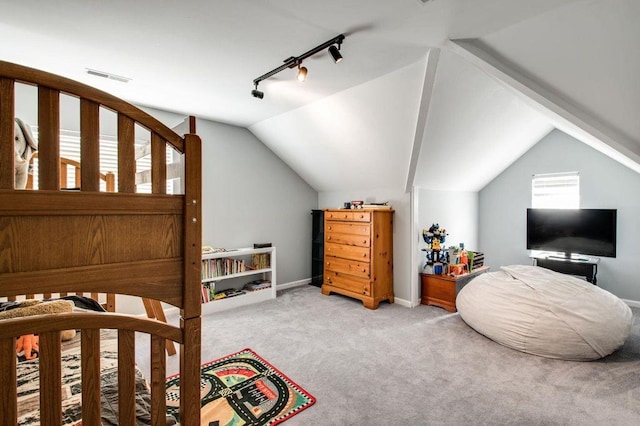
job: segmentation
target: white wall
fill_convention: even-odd
[[[485,254],[485,262],[495,270],[504,265],[517,264],[531,264],[526,247],[526,208],[531,207],[531,178],[533,174],[572,171],[580,171],[580,204],[582,208],[613,208],[618,210],[617,258],[601,258],[597,277],[599,286],[624,299],[640,301],[640,286],[637,274],[640,234],[640,176],[636,173],[562,132],[555,130],[550,133],[511,166],[479,192],[479,245]]]
[[[312,225],[311,210],[317,208],[318,194],[288,166],[245,128],[197,118],[196,129],[202,141],[202,170],[203,174],[202,201],[203,216],[202,235],[203,244],[228,248],[249,247],[256,243],[271,242],[277,249],[277,277],[280,284],[306,280],[311,277],[311,241]],[[174,126],[182,121],[185,116],[148,108],[143,108],[168,126]]]
[[[414,253],[416,270],[412,272],[415,277],[413,284],[415,288],[413,294],[417,299],[413,302],[418,304],[420,295],[420,283],[418,275],[423,269],[426,259],[426,252],[421,250],[426,247],[422,234],[422,230],[436,223],[448,232],[443,247],[458,246],[463,242],[467,250],[481,251],[478,245],[478,193],[462,191],[440,191],[421,188],[415,188],[414,193],[416,208],[416,227],[413,238],[417,239],[416,249]]]
[[[317,208],[318,194],[294,172],[246,129],[205,120],[197,120],[197,131],[203,142],[203,244],[227,248],[252,246],[254,242],[270,242],[277,247],[277,275],[279,283],[287,283],[311,278],[311,210]]]
[[[394,278],[394,296],[396,303],[410,307],[412,278],[411,274],[411,244],[410,240],[411,234],[410,195],[401,190],[387,189],[371,189],[373,190],[319,192],[318,197],[318,208],[337,208],[342,207],[345,201],[358,200],[363,200],[368,203],[373,202],[388,202],[395,211],[393,221]]]
[[[437,223],[447,231],[445,247],[458,246],[463,242],[467,250],[479,251],[478,242],[478,193],[461,191],[438,191],[423,189],[418,189],[419,205],[418,204],[419,214],[420,233],[423,228],[429,228],[433,223]],[[422,243],[421,249],[426,245],[420,236]]]

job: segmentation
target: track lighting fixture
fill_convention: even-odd
[[[256,82],[255,87],[255,89],[251,91],[251,95],[256,98],[261,99],[264,97],[264,93],[256,89],[258,89],[258,85]]]
[[[308,71],[306,67],[298,65],[298,68],[297,79],[299,82],[303,82],[306,80],[307,74]]]
[[[335,63],[339,63],[343,58],[339,51],[339,47],[336,47],[335,45],[331,45],[328,50],[332,57]]]
[[[307,68],[301,65],[303,60],[327,48],[331,56],[335,63],[339,63],[343,58],[339,51],[342,43],[346,37],[342,34],[337,36],[296,57],[292,56],[284,60],[284,64],[279,66],[255,79],[253,81],[255,89],[251,91],[252,96],[261,100],[264,97],[264,93],[257,90],[259,83],[288,68],[298,68],[297,79],[302,82],[306,79],[308,72]]]

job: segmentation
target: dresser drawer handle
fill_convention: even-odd
[[[332,227],[330,226],[327,228],[330,230],[332,230]]]
[[[345,218],[348,218],[348,215],[346,214],[345,213],[343,217]]]
[[[366,244],[367,242],[367,240],[363,240],[363,244]]]
[[[362,270],[363,273],[367,271],[366,270],[364,267]]]
[[[333,237],[329,236],[328,235],[327,240],[331,240],[331,238]]]

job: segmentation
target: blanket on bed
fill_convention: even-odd
[[[63,425],[81,425],[81,380],[80,332],[76,337],[69,341],[62,344],[62,407]],[[118,425],[117,354],[117,332],[113,330],[101,330],[101,365],[102,373],[101,377],[102,395],[102,425]],[[38,359],[17,363],[18,393],[18,424],[22,426],[39,424],[39,399],[38,386],[39,380]],[[150,393],[141,372],[136,370],[136,387],[137,425],[150,425]]]

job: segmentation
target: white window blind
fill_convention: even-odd
[[[570,209],[578,209],[580,204],[579,185],[579,172],[568,172],[566,173],[541,174],[533,175],[532,180],[532,208],[547,208]]]

